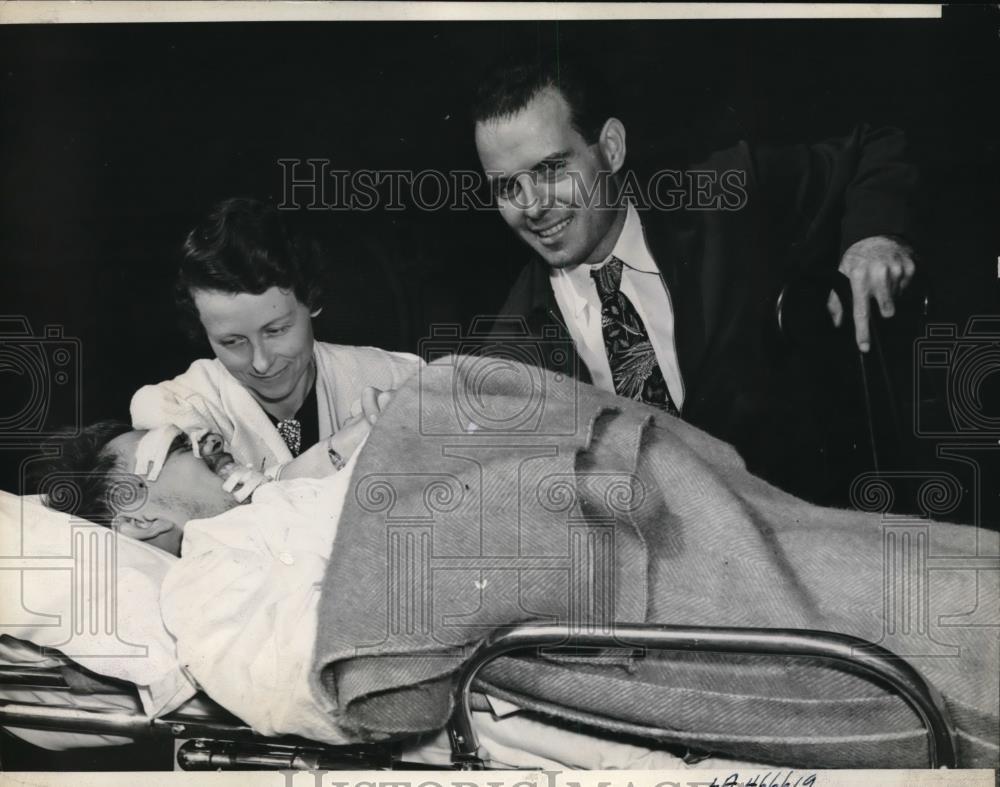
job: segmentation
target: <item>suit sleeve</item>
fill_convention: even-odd
[[[762,201],[776,239],[800,265],[817,264],[821,258],[830,259],[832,250],[837,249],[837,262],[846,249],[858,240],[876,235],[891,235],[915,243],[914,203],[918,178],[916,168],[906,160],[906,139],[901,131],[891,128],[874,129],[862,124],[848,136],[815,144],[750,150],[750,193]]]

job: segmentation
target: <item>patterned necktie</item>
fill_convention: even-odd
[[[600,298],[603,335],[615,390],[618,395],[659,407],[676,416],[678,411],[671,398],[645,327],[633,304],[620,289],[623,261],[613,256],[605,265],[591,272]]]
[[[297,419],[288,419],[280,420],[276,426],[279,433],[293,457],[299,456],[301,446],[301,424]]]

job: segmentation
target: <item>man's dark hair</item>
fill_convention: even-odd
[[[324,274],[321,255],[317,245],[297,235],[286,218],[273,205],[250,198],[229,198],[217,204],[206,218],[191,230],[183,245],[183,257],[179,269],[175,292],[183,326],[192,337],[202,336],[202,331],[192,292],[197,289],[235,294],[243,293],[260,294],[274,286],[293,291],[298,301],[313,309],[320,307],[324,291]]]
[[[592,144],[598,141],[601,129],[608,118],[616,115],[612,91],[599,71],[581,59],[562,59],[554,61],[523,61],[515,63],[504,62],[493,67],[480,82],[473,103],[472,115],[474,123],[486,122],[511,116],[524,109],[538,93],[549,87],[558,89],[569,105],[573,127],[582,135],[587,143]]]
[[[132,429],[127,423],[111,420],[98,422],[85,428],[77,435],[58,436],[55,443],[61,450],[60,455],[40,463],[33,473],[38,491],[49,508],[83,518],[108,527],[115,514],[113,503],[121,471],[117,457],[106,447],[110,441]]]

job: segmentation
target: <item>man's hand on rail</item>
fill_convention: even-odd
[[[135,474],[145,476],[148,481],[152,482],[156,480],[168,456],[172,445],[175,439],[185,433],[181,428],[173,425],[166,425],[149,430],[140,440],[136,449]],[[199,456],[199,441],[209,431],[204,428],[194,428],[187,433],[194,455]]]
[[[856,343],[861,353],[870,350],[870,301],[875,299],[882,317],[891,318],[895,312],[895,301],[910,282],[916,270],[911,249],[896,239],[885,236],[873,236],[856,242],[847,249],[838,268],[851,282]],[[835,325],[839,327],[843,319],[843,306],[835,292],[831,292],[828,301],[828,309]]]

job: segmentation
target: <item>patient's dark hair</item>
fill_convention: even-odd
[[[524,109],[539,92],[550,87],[558,89],[569,105],[573,127],[591,144],[596,143],[605,122],[616,114],[613,94],[599,70],[578,59],[567,58],[560,60],[525,60],[514,62],[505,61],[493,67],[480,82],[473,103],[472,113],[474,122],[479,123],[509,117]]]
[[[273,205],[250,198],[229,198],[217,204],[205,219],[192,229],[185,240],[175,291],[184,329],[193,338],[203,335],[192,292],[197,289],[235,294],[243,293],[260,294],[274,286],[293,291],[298,301],[313,309],[321,305],[324,287],[322,256],[317,245],[295,233],[286,217]]]
[[[110,441],[132,429],[127,423],[106,419],[85,428],[78,434],[69,434],[56,438],[55,445],[61,449],[60,455],[40,463],[32,473],[38,490],[49,508],[83,518],[108,527],[115,514],[113,507],[113,493],[122,470],[114,453],[106,449]]]

